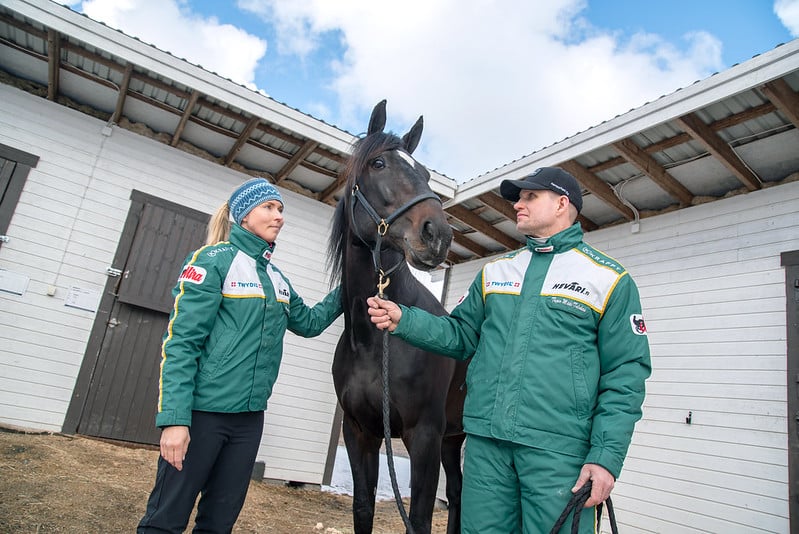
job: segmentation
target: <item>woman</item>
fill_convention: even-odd
[[[207,244],[189,255],[173,293],[175,300],[162,346],[158,409],[155,424],[162,429],[156,482],[137,532],[184,532],[199,492],[195,532],[230,532],[243,505],[263,429],[264,411],[278,373],[285,330],[308,338],[322,333],[343,311],[338,287],[313,308],[305,305],[286,278],[271,262],[276,240],[283,225],[283,202],[278,190],[265,179],[256,178],[242,184],[210,220]]]

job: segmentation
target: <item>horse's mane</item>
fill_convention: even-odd
[[[344,192],[337,205],[328,242],[327,265],[330,272],[330,281],[331,287],[341,280],[343,272],[346,237],[349,230],[349,223],[347,211],[351,197],[350,193],[362,171],[376,155],[388,150],[394,150],[403,146],[403,141],[395,133],[382,131],[370,134],[356,141],[353,145],[352,153],[341,173],[345,177]]]

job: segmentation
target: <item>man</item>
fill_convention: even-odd
[[[467,434],[462,497],[462,533],[548,533],[572,495],[590,479],[593,487],[581,517],[581,533],[595,532],[595,506],[607,500],[622,466],[645,395],[645,381],[651,372],[648,342],[637,287],[625,269],[611,258],[583,242],[580,224],[575,222],[582,205],[581,189],[574,177],[560,168],[541,168],[521,180],[504,180],[499,188],[503,197],[514,202],[518,230],[527,236],[527,246],[486,264],[449,317],[440,317],[374,297],[369,299],[371,322],[418,347],[461,360],[473,356],[468,372],[463,424]]]

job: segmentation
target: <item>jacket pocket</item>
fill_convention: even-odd
[[[205,377],[212,378],[216,376],[226,360],[228,360],[231,350],[233,344],[236,339],[235,335],[228,334],[223,336],[208,346],[207,351],[207,357],[200,359],[199,373]]]
[[[570,352],[572,379],[576,416],[580,419],[587,419],[591,414],[590,397],[587,384],[585,364],[582,351],[577,348],[572,348]]]

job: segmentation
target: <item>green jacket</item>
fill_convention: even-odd
[[[162,346],[158,409],[156,419],[156,426],[191,425],[192,410],[230,413],[265,410],[277,377],[282,355],[284,334],[287,329],[303,337],[320,335],[343,311],[338,287],[312,308],[305,305],[286,278],[271,262],[272,247],[262,239],[234,224],[228,241],[203,247],[189,255],[173,293],[175,300]]]
[[[583,458],[585,463],[600,464],[618,478],[645,397],[645,381],[651,371],[649,348],[637,287],[625,269],[614,260],[583,242],[579,223],[540,243],[530,238],[526,247],[486,264],[449,317],[434,317],[419,309],[402,307],[402,317],[394,334],[421,348],[459,359],[473,358],[468,369],[464,421],[465,432],[539,448],[553,450]]]

